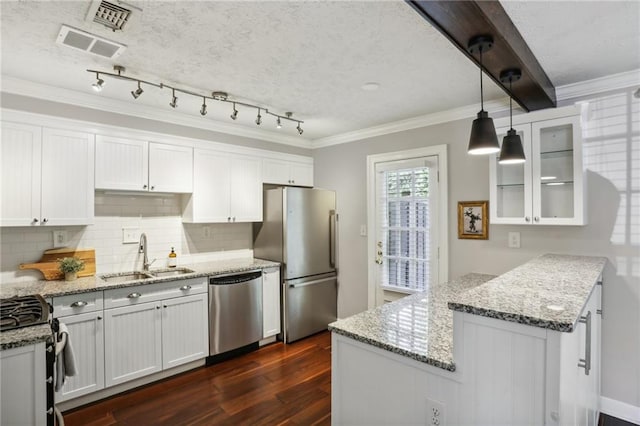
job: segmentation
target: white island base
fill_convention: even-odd
[[[572,332],[560,331],[457,311],[453,311],[453,357],[456,371],[449,371],[413,358],[405,353],[395,353],[387,340],[382,348],[374,341],[348,335],[350,331],[336,326],[332,328],[332,425],[555,425],[596,426],[599,409],[600,372],[600,303],[601,285],[593,285],[588,300],[584,303],[579,318],[591,318],[577,321]],[[590,362],[590,371],[581,365]],[[397,343],[406,347],[406,341]]]

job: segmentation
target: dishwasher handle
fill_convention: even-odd
[[[209,285],[225,285],[238,284],[253,281],[262,277],[262,271],[253,271],[253,272],[234,274],[233,275],[215,276],[209,278]]]

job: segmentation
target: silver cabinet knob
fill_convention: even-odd
[[[33,218],[32,224],[33,223],[37,223],[40,221],[36,218]]]
[[[169,306],[165,304],[164,303],[163,308],[167,308]]]
[[[537,222],[539,222],[539,217],[534,217],[534,221]]]
[[[530,222],[530,217],[526,216],[525,219],[526,222]]]
[[[139,293],[136,292],[129,294],[127,297],[131,299],[136,299],[140,297],[142,295]]]
[[[98,316],[97,319],[98,320],[102,320],[102,316]]]
[[[232,221],[231,220],[231,217],[228,217],[228,222]]]
[[[155,188],[155,186],[151,186],[151,188],[149,189],[154,190]]]
[[[48,219],[47,218],[43,218],[43,221],[41,222],[46,223],[48,222]]]
[[[147,189],[148,186],[145,184],[144,186],[143,184],[143,189]]]
[[[156,308],[158,311],[160,309],[160,305],[157,305]]]

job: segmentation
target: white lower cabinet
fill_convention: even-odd
[[[67,378],[63,387],[56,395],[55,402],[60,402],[103,389],[105,385],[104,376],[104,345],[103,312],[99,311],[86,313],[59,318],[59,321],[67,326],[76,361],[77,375]]]
[[[47,425],[46,400],[46,379],[45,342],[0,351],[0,389],[2,393],[0,400],[0,425]]]
[[[206,279],[193,279],[105,291],[105,306],[117,306],[127,302],[128,305],[105,310],[105,383],[107,387],[122,383],[189,362],[204,358],[208,355],[208,299]],[[163,298],[162,296],[177,292],[187,294],[184,296]]]
[[[125,307],[105,310],[105,382],[107,387],[112,386],[157,372],[162,370],[161,311],[160,302],[151,302]]]
[[[274,269],[270,270],[264,270],[262,275],[263,283],[263,338],[271,337],[281,332],[280,312],[281,314],[280,303],[281,298],[280,293],[280,274],[279,269]]]
[[[208,296],[206,293],[167,300],[163,301],[162,312],[162,360],[163,369],[174,367],[185,363],[204,358],[208,355]]]

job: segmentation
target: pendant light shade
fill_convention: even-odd
[[[503,140],[499,158],[499,164],[517,164],[524,163],[526,160],[522,143],[521,138],[513,128],[512,123],[512,99],[511,86],[513,81],[518,81],[521,77],[521,71],[517,69],[504,70],[500,75],[500,78],[503,83],[509,83],[510,107],[510,128]]]
[[[483,93],[482,78],[483,70],[482,53],[490,50],[493,45],[493,37],[484,35],[472,38],[469,42],[468,47],[469,54],[479,54],[480,66],[481,109],[478,113],[477,118],[473,121],[468,148],[468,154],[475,155],[483,155],[497,153],[500,149],[493,121],[483,107]]]
[[[493,119],[489,117],[487,112],[483,110],[478,112],[477,118],[473,121],[468,149],[468,154],[475,155],[481,155],[495,153],[500,150]]]

